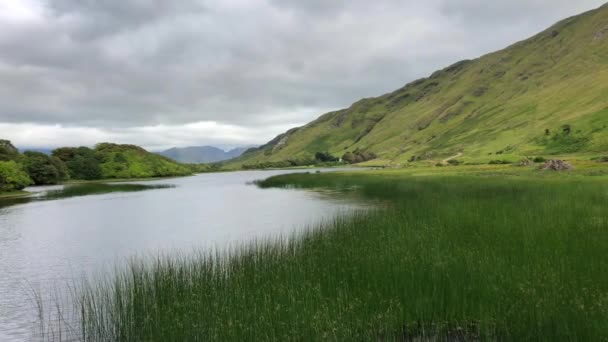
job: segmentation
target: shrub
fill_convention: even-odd
[[[17,159],[19,155],[18,150],[14,147],[10,141],[6,140],[0,140],[0,161],[6,161],[15,160]]]
[[[494,165],[501,165],[512,164],[512,162],[511,161],[503,160],[492,160],[487,164]]]
[[[75,148],[67,147],[60,148],[53,151],[53,156],[58,158],[66,164],[69,174],[72,179],[89,180],[93,180],[102,178],[102,173],[100,165],[100,158],[96,155],[95,151],[87,147],[79,147]]]
[[[533,161],[528,158],[524,158],[517,162],[516,166],[529,166],[533,164]]]
[[[358,149],[353,152],[347,152],[342,156],[343,161],[350,164],[354,164],[363,162],[375,159],[378,157],[375,153],[368,151],[362,151]]]
[[[603,157],[599,157],[597,160],[598,162],[602,162],[603,163],[608,162],[608,156],[601,156]]]
[[[320,162],[335,162],[339,160],[338,158],[332,155],[328,152],[317,152],[315,155],[315,159]]]
[[[542,157],[538,156],[540,157],[535,157],[533,160],[534,163],[543,163],[547,160],[543,157]]]
[[[447,161],[448,164],[454,166],[460,165],[461,163],[460,161],[455,159],[452,159]]]
[[[22,158],[25,169],[35,185],[43,185],[56,184],[68,178],[68,172],[64,162],[56,157],[52,157],[40,152],[28,151],[24,153]]]
[[[0,161],[0,191],[4,192],[8,192],[22,189],[29,185],[33,184],[32,180],[19,164],[14,161]]]

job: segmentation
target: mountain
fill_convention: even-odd
[[[608,4],[597,9],[564,20],[537,35],[501,50],[473,60],[460,61],[425,78],[414,81],[395,91],[378,97],[362,99],[348,108],[325,114],[307,125],[287,131],[261,147],[249,151],[232,163],[232,167],[259,165],[270,162],[309,160],[318,152],[327,151],[338,157],[355,150],[372,152],[378,156],[377,164],[397,165],[420,160],[442,160],[456,155],[461,161],[482,162],[500,158],[512,159],[536,155],[590,154],[608,152]]]
[[[235,158],[240,156],[250,147],[235,148],[227,151],[211,146],[201,146],[197,147],[173,148],[158,153],[164,156],[183,163],[191,163],[195,164],[204,163],[210,163],[223,161]]]
[[[20,152],[31,151],[35,152],[39,152],[47,155],[51,155],[53,150],[52,148],[19,148]]]

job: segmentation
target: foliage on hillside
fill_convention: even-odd
[[[102,178],[102,175],[100,165],[100,158],[96,155],[95,151],[87,147],[62,147],[53,151],[53,156],[58,158],[64,162],[69,172],[70,178],[78,180],[93,180]]]
[[[6,161],[15,160],[19,157],[19,153],[17,149],[13,146],[11,142],[7,140],[0,140],[0,161]]]
[[[33,183],[31,179],[28,175],[23,169],[21,165],[12,160],[10,161],[0,161],[0,192],[7,192],[20,190]]]
[[[165,157],[156,154],[150,153],[142,148],[134,145],[122,145],[107,143],[100,143],[93,149],[85,147],[72,148],[68,147],[55,150],[52,154],[64,161],[68,168],[70,175],[73,179],[82,179],[86,180],[101,179],[134,178],[142,178],[189,175],[193,172],[192,168],[175,162]]]
[[[68,169],[64,162],[58,158],[53,156],[49,156],[43,153],[39,152],[26,151],[21,159],[25,169],[36,186],[37,185],[57,184],[62,181],[69,179]]]
[[[57,184],[69,179],[76,180],[124,179],[178,176],[188,175],[197,172],[206,172],[215,170],[218,166],[210,165],[193,165],[181,164],[162,156],[148,152],[140,147],[132,145],[120,145],[108,143],[100,143],[93,149],[86,147],[64,147],[54,150],[51,157],[41,152],[27,151],[22,154],[7,140],[0,140],[0,192],[6,192],[20,190],[29,185],[42,185]]]
[[[328,113],[305,126],[290,130],[257,149],[251,150],[229,166],[234,166],[281,162],[291,160],[311,160],[318,151],[327,151],[336,157],[357,149],[375,153],[384,164],[394,165],[423,160],[439,161],[462,152],[464,162],[486,162],[497,159],[496,154],[515,160],[530,155],[585,153],[603,154],[608,148],[608,33],[608,5],[598,9],[562,21],[533,37],[502,50],[473,60],[462,61],[434,73],[429,77],[414,81],[391,93],[358,101],[349,108]]]
[[[107,143],[103,143],[96,146],[95,150],[100,159],[100,163],[102,178],[136,178],[159,177],[188,175],[193,171],[186,166],[177,163],[165,157],[156,154],[150,153],[140,147],[132,145],[120,145]]]

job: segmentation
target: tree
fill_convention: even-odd
[[[335,157],[328,152],[317,152],[315,155],[315,159],[320,162],[334,162],[338,161],[338,158]]]
[[[11,142],[7,140],[0,140],[0,161],[6,161],[15,160],[19,157],[19,153],[17,149],[13,146]]]
[[[64,162],[69,173],[70,178],[84,180],[93,180],[102,178],[102,173],[100,165],[100,161],[95,151],[86,147],[73,148],[65,147],[64,148],[60,148],[53,151],[53,156]]]
[[[49,156],[43,153],[30,151],[26,151],[22,158],[25,169],[30,177],[36,185],[43,185],[56,184],[68,178],[65,165],[59,158]]]
[[[50,160],[54,167],[57,169],[60,180],[66,180],[70,179],[69,171],[66,164],[60,159],[58,157],[52,156],[51,155]]]
[[[14,161],[0,161],[0,192],[8,192],[13,191],[20,190],[33,183],[27,173],[23,170],[21,166]]]

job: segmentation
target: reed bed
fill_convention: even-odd
[[[419,340],[597,340],[605,337],[608,327],[608,185],[598,181],[501,179],[478,177],[408,177],[356,174],[298,174],[275,177],[257,184],[262,187],[328,188],[349,191],[384,204],[375,209],[336,218],[289,239],[257,242],[225,255],[201,253],[197,255],[161,256],[154,259],[136,259],[111,278],[81,287],[76,305],[79,313],[80,339],[88,341],[311,341],[324,340],[347,341],[377,340],[386,341]]]

